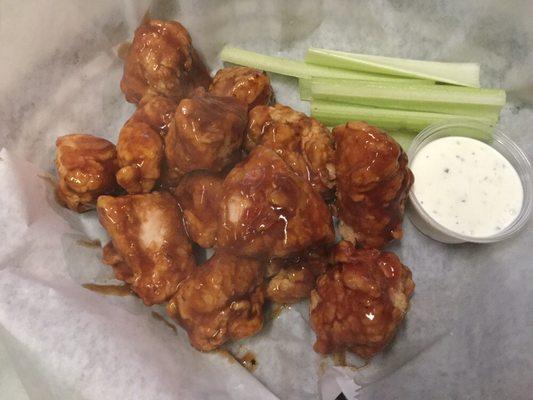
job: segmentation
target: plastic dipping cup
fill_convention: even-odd
[[[497,242],[506,239],[520,231],[525,225],[530,215],[533,204],[533,194],[531,165],[523,151],[510,139],[499,130],[474,120],[473,119],[457,119],[445,121],[429,126],[416,136],[409,149],[408,154],[410,168],[417,154],[428,144],[438,139],[452,136],[465,137],[479,140],[492,147],[498,152],[512,165],[519,177],[523,191],[523,197],[521,209],[512,222],[497,232],[488,236],[469,235],[455,231],[438,222],[424,207],[417,198],[412,188],[409,194],[409,205],[407,213],[410,220],[420,231],[435,240],[445,243],[462,243],[466,242],[485,243]]]

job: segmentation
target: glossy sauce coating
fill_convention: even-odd
[[[210,248],[214,246],[216,242],[216,237],[218,214],[222,192],[222,186],[223,178],[216,174],[203,170],[199,170],[186,174],[180,181],[178,185],[172,192],[176,198],[183,213],[183,217],[186,229],[191,240],[195,242],[202,247],[206,248]]]
[[[118,162],[120,167],[116,175],[117,182],[130,194],[147,193],[151,191],[154,187],[161,174],[161,167],[164,156],[164,151],[163,140],[158,131],[153,129],[151,126],[144,122],[131,121],[125,124],[120,132],[117,147]]]
[[[317,279],[317,286],[311,295],[311,310],[310,319],[312,328],[316,331],[317,339],[313,349],[320,353],[333,353],[349,350],[364,358],[370,358],[383,349],[392,338],[408,310],[409,300],[414,290],[411,272],[393,253],[383,252],[376,249],[356,249],[350,242],[343,241],[338,244],[334,254],[335,266]]]
[[[167,134],[169,126],[173,118],[177,104],[172,100],[165,97],[151,94],[147,94],[142,97],[137,109],[126,123],[120,132],[117,147],[118,158],[121,169],[117,172],[117,181],[129,194],[149,193],[154,187],[157,181],[161,177],[164,158],[163,137]]]
[[[247,67],[235,66],[221,69],[217,72],[209,89],[209,92],[217,96],[231,96],[247,104],[249,110],[259,105],[268,105],[273,101],[274,95],[268,76],[263,71]]]
[[[162,303],[175,293],[179,283],[191,273],[195,266],[191,245],[181,222],[181,213],[174,198],[168,193],[153,192],[149,194],[123,196],[119,197],[100,196],[97,207],[100,222],[112,239],[112,243],[104,247],[104,263],[112,265],[116,278],[131,284],[132,290],[148,305]]]
[[[115,178],[115,173],[118,169],[116,149],[114,145],[105,139],[86,134],[72,134],[57,138],[56,144],[56,167],[59,177],[57,189],[57,196],[61,203],[72,210],[82,212],[94,209],[98,196],[104,194],[113,194],[118,188]]]
[[[267,285],[266,296],[270,300],[280,304],[292,304],[309,297],[311,292],[315,287],[316,277],[322,274],[326,271],[329,264],[329,257],[327,249],[323,248],[319,248],[305,252],[301,255],[285,259],[271,259],[268,264],[267,270],[267,274],[270,278]]]
[[[151,94],[146,94],[138,104],[137,109],[128,121],[127,123],[134,122],[142,122],[148,125],[162,136],[166,136],[170,124],[174,117],[174,114],[178,104],[172,99],[162,96]]]
[[[165,151],[169,175],[177,180],[186,173],[194,170],[203,169],[218,173],[238,161],[247,119],[245,104],[231,97],[220,97],[210,95],[201,90],[197,90],[192,98],[181,100],[176,111],[174,120],[165,139]]]
[[[233,168],[224,181],[218,228],[218,247],[229,249],[243,255],[269,258],[291,256],[311,247],[333,242],[334,234],[330,212],[323,199],[314,191],[309,183],[297,176],[273,150],[259,145],[250,154],[248,158]]]
[[[334,128],[333,133],[336,144],[335,161],[337,180],[337,198],[336,202],[341,222],[341,233],[343,238],[365,248],[381,248],[393,239],[400,239],[402,235],[402,225],[406,198],[413,181],[413,176],[407,165],[407,156],[393,139],[377,128],[362,122],[350,122],[345,125]]]
[[[211,81],[208,71],[192,45],[190,36],[186,29],[179,23],[174,21],[148,20],[136,29],[133,41],[129,49],[125,60],[123,77],[120,86],[128,102],[138,103],[147,92],[159,94],[177,101],[186,96],[196,87],[201,86],[207,88]]]
[[[259,106],[250,111],[245,145],[249,151],[259,144],[272,149],[292,168],[297,175],[309,181],[313,188],[325,198],[331,198],[335,182],[334,151],[333,140],[327,128],[314,119],[283,105],[277,104],[273,107]]]
[[[239,257],[223,252],[218,252],[180,284],[177,292],[170,301],[167,307],[168,314],[175,319],[187,330],[191,344],[197,349],[203,351],[210,351],[220,346],[227,341],[233,339],[239,339],[253,335],[261,329],[263,324],[263,306],[264,302],[263,287],[263,269],[261,264],[254,259]]]

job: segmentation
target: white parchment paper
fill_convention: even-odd
[[[353,1],[289,0],[261,1],[207,1],[5,0],[0,3],[0,149],[0,233],[0,399],[318,399],[320,376],[334,372],[332,359],[325,359],[311,351],[315,337],[308,325],[308,308],[305,302],[286,309],[257,336],[230,346],[236,355],[252,350],[259,362],[253,374],[220,354],[201,354],[190,347],[183,329],[175,332],[152,314],[164,314],[162,307],[145,308],[135,297],[103,296],[82,288],[82,283],[113,283],[111,269],[101,264],[101,248],[87,246],[87,241],[106,239],[93,214],[77,215],[56,205],[47,174],[52,174],[55,137],[73,132],[93,133],[115,141],[121,126],[133,111],[133,106],[125,102],[118,86],[123,67],[114,50],[128,39],[148,8],[153,16],[180,20],[190,31],[195,44],[213,70],[221,66],[216,54],[225,43],[273,54],[302,57],[309,45],[365,53],[447,61],[474,61],[482,63],[482,84],[507,89],[509,100],[499,125],[532,157],[533,153],[533,3],[527,0],[499,1],[395,0]],[[530,399],[533,382],[533,276],[532,223],[519,235],[503,243],[487,245],[443,245],[423,236],[406,220],[404,241],[392,248],[412,270],[417,287],[407,319],[391,348],[360,369],[345,369],[346,376],[355,379],[358,399]],[[278,101],[305,111],[308,106],[298,100],[296,81],[274,75],[273,80]],[[348,363],[361,367],[361,360],[348,357]]]

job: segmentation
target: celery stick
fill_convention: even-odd
[[[304,78],[300,78],[299,81],[299,87],[300,99],[310,101],[312,98],[311,91],[311,87],[312,79]]]
[[[479,64],[471,63],[449,63],[430,61],[424,61],[367,55],[328,50],[322,49],[310,48],[307,53],[305,59],[306,63],[353,70],[363,72],[376,73],[389,75],[420,78],[464,86],[479,87]]]
[[[480,117],[497,120],[500,110],[505,103],[506,97],[504,90],[472,88],[445,85],[432,85],[408,84],[392,82],[378,82],[317,78],[312,78],[310,97],[314,99],[350,103],[375,107],[441,113],[466,116]]]
[[[355,79],[329,78],[322,78],[315,77],[311,78],[299,78],[299,82],[300,100],[312,100],[311,82],[316,80],[324,84],[329,83],[333,85],[343,84],[343,82],[361,81],[359,82],[370,81],[374,81],[378,82],[372,77],[363,80]],[[390,78],[387,82],[402,84],[407,85],[435,85],[435,81],[425,80],[421,79],[399,78]],[[378,76],[379,82],[386,82],[379,77]]]
[[[307,66],[304,62],[278,57],[265,55],[229,46],[225,46],[220,53],[220,57],[222,61],[254,68],[266,71],[300,78],[309,77]]]
[[[317,65],[309,65],[304,62],[275,56],[269,56],[237,48],[229,46],[225,46],[220,53],[220,57],[222,61],[245,66],[283,75],[286,75],[298,78],[324,77],[331,78],[358,79],[391,81],[397,79],[391,76],[368,73]]]
[[[313,100],[311,107],[311,115],[328,126],[338,125],[353,120],[360,120],[376,126],[387,131],[418,133],[427,126],[446,119],[459,119],[460,116],[447,114],[400,110],[384,109],[341,103],[330,102],[319,100]],[[488,126],[494,126],[496,122],[483,118],[475,117],[467,117],[470,119],[479,121],[484,123]]]

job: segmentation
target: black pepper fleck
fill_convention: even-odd
[[[449,168],[445,168],[444,171],[445,173],[449,173]]]

